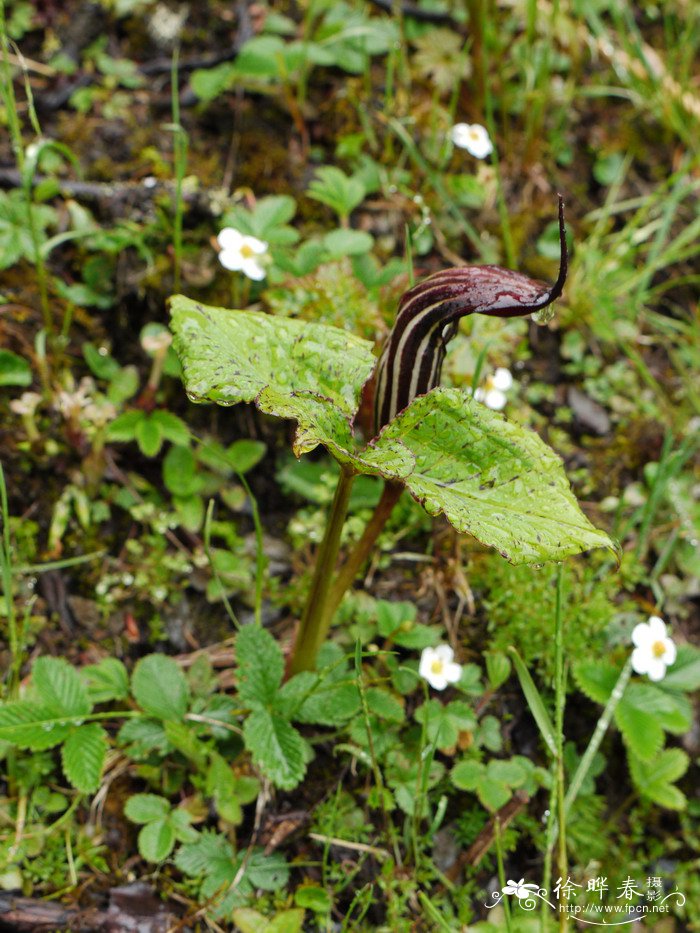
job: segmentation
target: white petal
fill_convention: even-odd
[[[429,684],[435,689],[440,691],[445,689],[447,685],[447,681],[443,673],[437,674],[431,671],[430,676],[425,677]]]
[[[453,662],[446,665],[443,671],[445,679],[450,683],[456,683],[460,680],[462,672],[462,668],[460,664]]]
[[[454,658],[454,652],[450,645],[446,644],[441,644],[434,648],[433,650],[435,658],[440,660],[446,665],[450,664]]]
[[[473,397],[477,402],[483,402],[486,394],[484,389],[481,387],[477,387],[474,392]]]
[[[265,278],[266,273],[264,268],[255,257],[245,257],[241,265],[241,271],[249,278],[256,281],[259,281]]]
[[[496,369],[491,381],[492,386],[503,391],[509,390],[513,384],[513,378],[511,372],[502,366]]]
[[[240,232],[233,228],[228,227],[223,229],[218,235],[217,240],[220,246],[224,250],[239,250],[243,243],[244,237]]]
[[[268,244],[252,236],[245,236],[243,239],[243,245],[249,247],[254,253],[262,255],[268,251]]]
[[[465,123],[459,123],[454,125],[450,134],[453,144],[461,148],[466,148],[470,138],[470,126]]]
[[[648,619],[648,625],[651,637],[654,641],[663,640],[666,636],[666,625],[660,617],[653,616]]]
[[[230,249],[224,249],[218,254],[220,263],[227,269],[231,271],[239,271],[243,268],[244,260],[239,251]]]
[[[638,647],[633,651],[631,660],[634,671],[639,674],[647,674],[653,659],[651,652],[647,647]]]
[[[487,390],[484,400],[485,405],[492,410],[499,411],[506,407],[507,401],[506,394],[499,389],[495,388]]]
[[[675,661],[677,656],[677,651],[675,643],[669,638],[667,637],[663,640],[664,644],[664,654],[662,657],[663,662],[668,666],[672,665]]]
[[[431,666],[436,658],[434,649],[431,647],[427,647],[422,651],[419,667],[419,675],[428,681],[431,671]]]
[[[633,644],[637,647],[643,647],[650,646],[653,640],[653,638],[650,627],[647,623],[638,623],[633,630],[631,638]]]
[[[656,682],[661,680],[664,678],[666,671],[666,664],[662,658],[652,658],[650,661],[647,672],[649,679]]]

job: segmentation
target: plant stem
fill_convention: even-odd
[[[564,623],[562,602],[563,598],[564,565],[560,564],[558,570],[556,596],[555,623],[555,732],[557,747],[557,766],[556,770],[558,829],[558,871],[561,879],[567,879],[566,817],[565,804],[564,743],[563,724],[565,697],[565,680],[563,650],[563,637]],[[568,924],[566,911],[560,911],[559,925],[561,931],[566,931]]]
[[[344,595],[351,585],[365,562],[369,557],[374,546],[402,492],[403,488],[400,484],[386,482],[379,502],[361,537],[340,569],[331,588],[328,600],[328,613],[331,618],[339,606]]]
[[[564,800],[564,812],[568,813],[575,800],[608,728],[615,710],[624,693],[630,678],[632,671],[631,654],[613,689],[609,699],[597,723],[590,741],[580,761],[572,779]]]
[[[324,537],[318,552],[314,573],[305,608],[301,619],[288,669],[290,675],[314,668],[318,651],[326,637],[332,616],[328,611],[328,599],[333,572],[336,564],[341,536],[355,474],[351,473],[347,468],[342,467],[328,519]]]
[[[44,326],[49,335],[53,335],[54,325],[53,316],[49,299],[46,269],[44,258],[40,250],[39,233],[37,229],[35,216],[32,206],[32,193],[33,173],[28,173],[25,169],[26,160],[21,128],[17,107],[12,75],[9,62],[9,43],[6,24],[4,0],[0,0],[0,47],[2,51],[2,78],[0,85],[5,106],[11,144],[22,182],[22,186],[25,196],[25,204],[27,215],[27,226],[32,244],[34,262],[39,290],[41,308]]]
[[[501,824],[497,812],[493,819],[494,837],[499,885],[502,891],[506,884],[506,880],[504,862],[504,856],[501,832]],[[502,902],[506,929],[507,933],[511,933],[512,929],[510,906],[505,897]]]
[[[174,271],[174,292],[179,293],[180,289],[182,256],[182,239],[184,204],[183,199],[183,182],[186,169],[187,157],[187,139],[180,121],[180,104],[178,75],[179,49],[176,45],[173,53],[171,71],[171,103],[173,134],[173,149],[175,173],[175,205],[173,229]]]

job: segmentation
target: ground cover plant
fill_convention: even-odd
[[[0,925],[10,930],[556,930],[615,921],[664,930],[699,929],[697,756],[700,398],[697,391],[698,130],[700,106],[692,69],[700,34],[693,5],[429,3],[172,4],[140,0],[55,4],[0,1],[0,341],[1,471]]]

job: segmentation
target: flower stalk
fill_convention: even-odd
[[[315,667],[318,650],[326,639],[332,616],[328,611],[329,593],[338,555],[342,530],[347,512],[350,495],[355,475],[347,467],[342,467],[329,515],[323,540],[320,546],[306,605],[300,622],[292,655],[289,662],[288,673],[292,675]]]

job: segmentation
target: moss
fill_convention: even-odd
[[[550,564],[539,570],[529,566],[511,566],[496,554],[480,556],[470,572],[470,581],[486,616],[489,650],[502,651],[514,645],[528,666],[536,666],[545,679],[553,676],[554,654],[553,647],[557,567]],[[600,557],[567,562],[565,573],[565,654],[566,658],[600,657],[608,641],[607,634],[619,614],[630,607],[615,602],[614,597],[618,587],[616,579],[611,575],[599,577]]]

